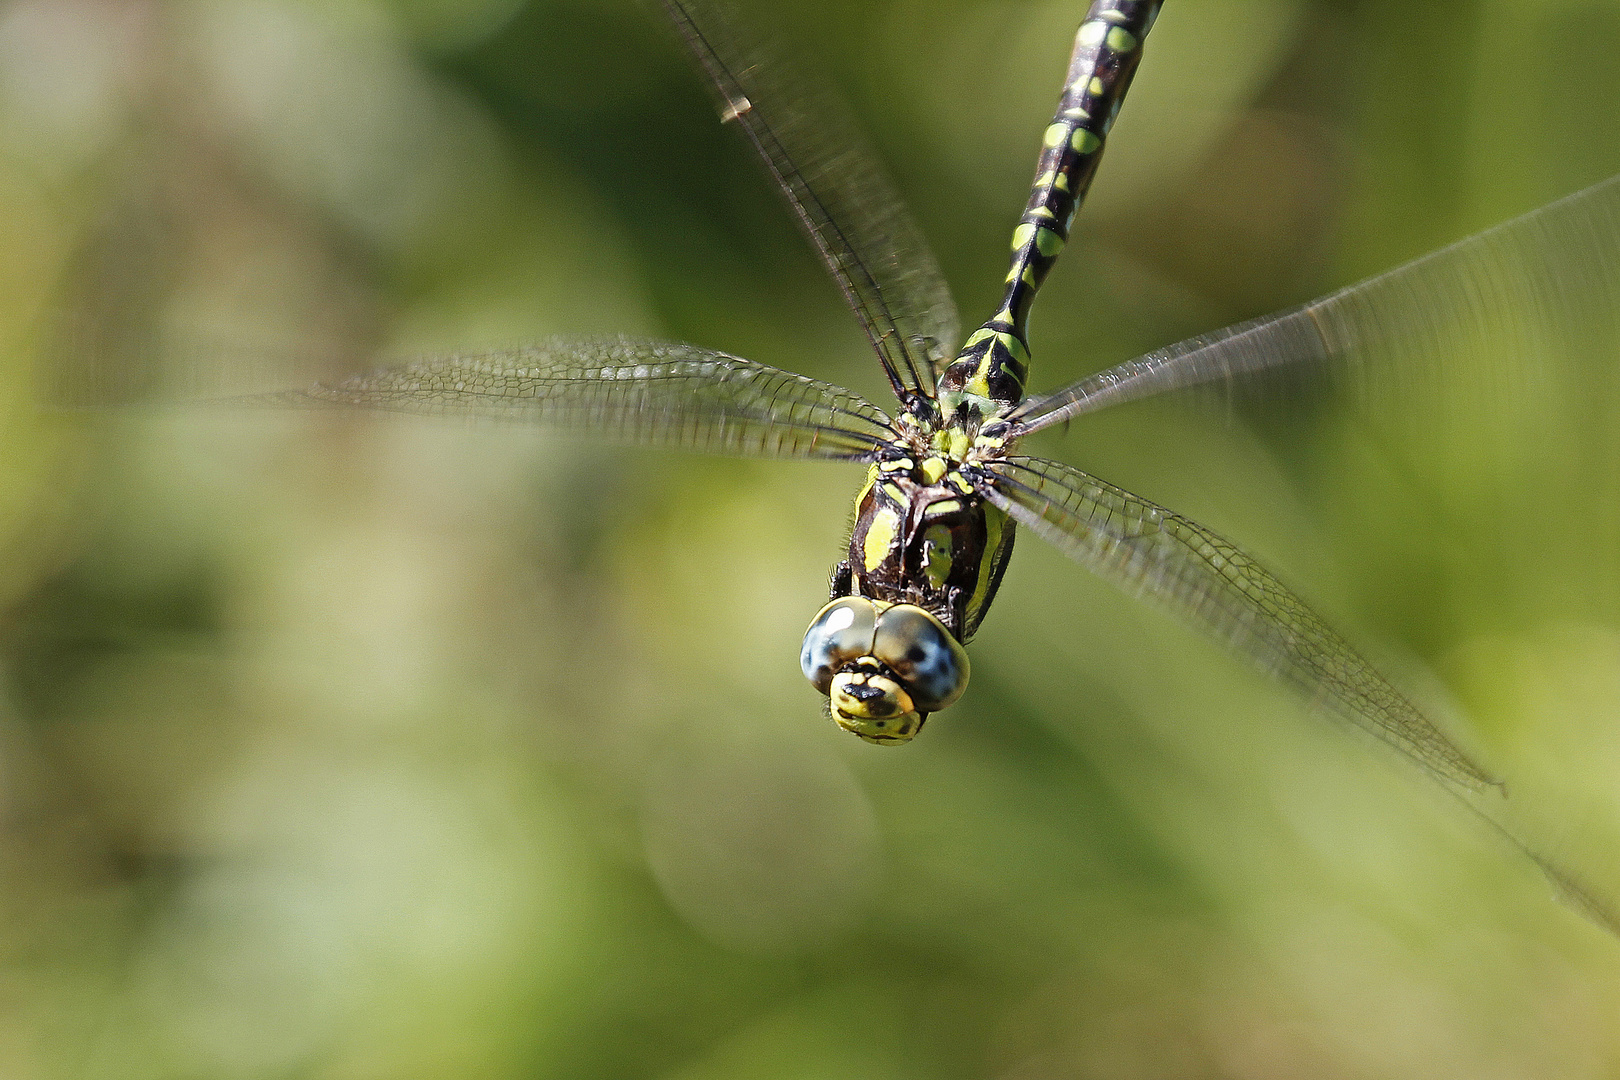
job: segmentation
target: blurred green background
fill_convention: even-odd
[[[41,411],[54,370],[39,320],[61,308],[92,312],[101,337],[213,340],[225,366],[263,372],[267,356],[360,361],[582,331],[688,339],[882,395],[872,355],[737,133],[718,125],[701,82],[655,13],[626,0],[8,0],[0,4],[0,853],[0,1078],[1232,1078],[1620,1076],[1620,944],[1557,902],[1530,861],[1403,764],[1027,536],[975,647],[969,695],[906,749],[868,747],[834,729],[794,662],[844,535],[860,468],[685,458],[509,429],[326,414]],[[1582,0],[1172,0],[1154,32],[1091,201],[1034,314],[1035,385],[1052,386],[1146,349],[1335,288],[1620,171],[1620,4]],[[1033,447],[1139,491],[1241,540],[1433,699],[1452,698],[1465,740],[1510,781],[1515,827],[1547,858],[1620,897],[1620,398],[1612,370],[1568,363],[1533,406],[1495,402],[1508,454],[1486,452],[1415,399],[1382,428],[1314,400],[1250,415],[1150,403],[1083,420]],[[1083,0],[840,0],[742,8],[848,99],[932,240],[970,326],[989,314]]]

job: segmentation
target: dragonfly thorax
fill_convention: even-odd
[[[960,459],[933,452],[899,457],[874,464],[857,498],[847,558],[835,576],[834,595],[858,595],[888,602],[914,605],[932,614],[958,641],[966,641],[976,628],[992,598],[1011,545],[1012,526],[1003,513],[987,503],[963,473]],[[950,439],[954,430],[948,426],[938,434]]]

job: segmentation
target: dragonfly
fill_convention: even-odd
[[[1472,793],[1500,784],[1323,618],[1244,548],[1180,513],[1063,463],[1017,452],[1026,436],[1106,408],[1172,391],[1308,372],[1324,373],[1358,394],[1416,379],[1412,355],[1458,353],[1486,326],[1515,304],[1556,314],[1572,303],[1620,303],[1620,177],[1390,271],[1290,310],[1166,346],[1042,395],[1028,393],[1030,305],[1067,243],[1160,9],[1160,0],[1093,0],[1079,26],[1057,109],[1043,132],[1033,186],[1013,233],[1005,290],[992,315],[964,338],[946,281],[921,234],[873,159],[859,147],[831,143],[790,102],[773,100],[773,78],[718,13],[692,0],[664,0],[663,6],[708,80],[723,119],[746,136],[863,329],[896,401],[887,410],[840,386],[694,344],[614,338],[557,338],[506,351],[434,357],[255,399],[263,403],[494,418],[552,425],[623,442],[763,458],[858,462],[867,466],[847,547],[832,571],[830,597],[809,622],[800,666],[839,726],[873,744],[906,744],[932,715],[960,700],[970,680],[967,646],[993,604],[1020,529],[1044,540],[1107,581],[1190,622],[1324,709],[1395,747],[1444,783]]]

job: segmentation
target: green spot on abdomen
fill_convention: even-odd
[[[1074,150],[1080,153],[1090,154],[1101,146],[1101,139],[1093,132],[1078,128],[1071,137],[1070,142]]]
[[[1106,38],[1107,45],[1112,50],[1118,52],[1128,52],[1136,48],[1138,43],[1136,37],[1122,28],[1116,27],[1108,31]]]

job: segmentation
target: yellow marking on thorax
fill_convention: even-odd
[[[864,568],[870,572],[878,568],[887,556],[899,531],[900,519],[897,512],[889,508],[883,508],[874,514],[863,542],[863,556]]]
[[[874,463],[869,467],[865,481],[855,497],[854,504],[854,515],[859,516],[861,507],[877,482],[880,474],[880,464]]]
[[[993,564],[1003,539],[1007,519],[1005,513],[993,506],[985,505],[986,539],[974,591],[965,608],[967,625],[974,625],[982,615],[982,610],[991,585]]]
[[[984,448],[1000,448],[1006,445],[1006,439],[1004,435],[1000,435],[992,437],[981,434],[975,438],[974,443],[975,447]]]
[[[945,525],[934,525],[928,529],[925,535],[926,566],[925,571],[933,587],[937,589],[943,588],[950,575],[953,565],[951,530]]]

